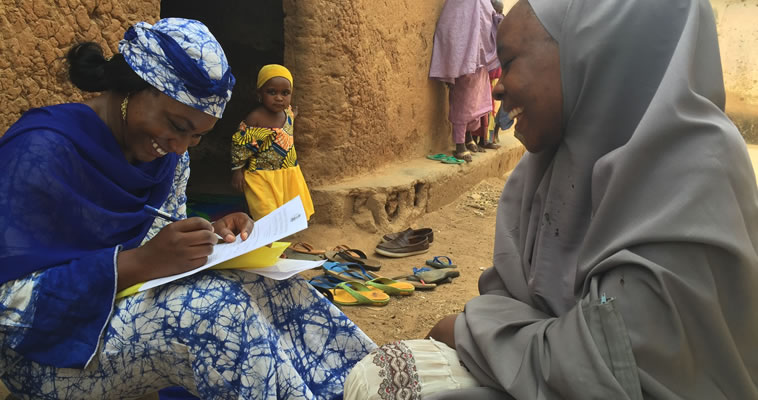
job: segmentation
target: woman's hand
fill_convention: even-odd
[[[244,174],[244,168],[239,168],[232,171],[232,176],[231,185],[237,190],[244,193],[244,187],[245,183]]]
[[[182,273],[204,265],[218,240],[214,232],[214,228],[209,221],[198,217],[193,217],[168,224],[162,229],[150,240],[140,247],[120,252],[117,259],[118,271],[118,291],[137,283],[156,278]]]
[[[242,240],[246,240],[252,231],[254,224],[251,218],[247,214],[240,212],[229,214],[214,222],[213,225],[214,231],[220,235],[224,240],[226,242],[234,242],[237,234],[239,234]]]
[[[453,349],[456,347],[455,342],[454,331],[455,321],[459,314],[453,314],[445,317],[438,322],[430,331],[427,336],[427,338],[431,338],[444,343]]]

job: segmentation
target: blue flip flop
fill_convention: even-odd
[[[357,281],[369,287],[373,287],[378,289],[389,295],[409,295],[413,293],[416,288],[413,284],[406,282],[400,282],[365,270],[361,264],[355,263],[325,263],[323,266],[327,276],[331,278],[353,283]]]
[[[328,275],[318,275],[309,280],[308,283],[309,283],[316,288],[328,290],[329,289],[334,289],[337,283],[342,282]]]
[[[327,275],[318,275],[309,280],[308,283],[312,285],[318,292],[322,294],[330,301],[334,302],[332,290],[336,288],[341,281]]]
[[[447,256],[435,256],[433,259],[424,261],[426,265],[436,268],[455,268],[458,266],[452,263],[452,260]]]
[[[368,274],[363,264],[355,263],[347,263],[325,262],[322,266],[326,273],[326,275],[333,279],[337,279],[341,281],[348,281],[350,280],[367,281],[374,278]]]

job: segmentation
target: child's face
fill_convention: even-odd
[[[258,91],[261,97],[262,103],[267,110],[274,112],[280,112],[286,109],[290,106],[292,92],[290,82],[286,78],[280,77],[274,77],[266,82]]]

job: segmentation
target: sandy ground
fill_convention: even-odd
[[[373,250],[382,234],[370,234],[360,231],[342,231],[331,227],[313,226],[296,238],[306,241],[321,249],[329,249],[337,245],[342,244],[361,249],[371,257],[381,261],[380,275],[390,277],[412,273],[412,267],[423,267],[425,260],[438,256],[449,256],[458,267],[461,275],[451,283],[441,285],[430,291],[417,291],[411,296],[392,297],[390,303],[382,307],[362,306],[345,306],[341,309],[377,343],[381,344],[401,339],[424,337],[431,327],[445,315],[462,311],[465,302],[477,294],[477,280],[483,270],[491,265],[496,206],[506,179],[491,178],[482,182],[469,192],[462,195],[454,202],[437,211],[425,215],[415,222],[413,228],[428,227],[434,229],[434,240],[428,253],[404,258],[389,258],[378,255]],[[310,271],[303,274],[307,277],[322,273],[319,271]]]

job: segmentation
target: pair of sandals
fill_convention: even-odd
[[[384,306],[389,302],[389,296],[385,293],[378,289],[364,285],[357,281],[343,282],[338,281],[326,275],[320,275],[309,280],[310,284],[332,302],[339,305],[361,305]]]
[[[466,162],[465,160],[458,158],[454,155],[452,156],[442,153],[431,155],[427,155],[427,158],[432,160],[439,161],[446,164],[461,164]]]
[[[386,305],[389,300],[389,296],[400,295],[411,295],[414,291],[414,285],[406,282],[401,282],[380,276],[365,269],[362,264],[354,263],[342,263],[328,262],[323,265],[325,274],[311,279],[310,283],[325,294],[333,303],[341,305],[372,305],[377,306]]]
[[[413,284],[417,289],[424,290],[434,289],[438,284],[449,283],[455,278],[461,275],[456,266],[448,256],[435,256],[434,258],[425,262],[426,267],[420,268],[413,268],[413,274],[392,278],[395,279],[404,279]]]
[[[304,242],[297,242],[290,246],[288,250],[294,252],[306,255],[315,259],[326,259],[335,262],[349,262],[362,264],[368,270],[377,271],[381,269],[381,264],[378,260],[370,258],[362,251],[358,249],[352,248],[346,245],[339,245],[329,251],[316,249],[308,243]]]
[[[343,245],[339,245],[332,250],[325,252],[324,256],[327,260],[338,263],[349,263],[360,264],[365,270],[378,271],[381,269],[381,263],[378,259],[369,258],[363,251]]]

